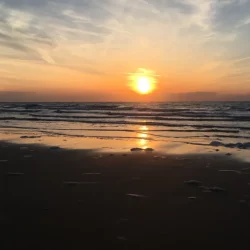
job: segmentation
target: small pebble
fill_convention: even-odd
[[[8,175],[11,176],[20,176],[24,175],[24,173],[14,172],[8,172]]]
[[[118,240],[122,241],[126,241],[127,240],[126,237],[122,236],[118,236],[117,239]]]
[[[196,197],[188,197],[188,199],[192,200],[196,199]]]
[[[202,183],[200,181],[194,180],[188,180],[190,181],[185,181],[186,184],[196,186],[200,186]]]
[[[8,160],[0,160],[0,163],[4,163],[8,162]]]
[[[138,194],[127,194],[125,195],[137,198],[146,198],[146,196]]]

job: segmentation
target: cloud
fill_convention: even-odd
[[[166,11],[170,8],[175,9],[175,10],[180,12],[189,14],[195,12],[196,8],[197,7],[193,4],[188,2],[189,1],[175,0],[167,0],[169,1],[160,0],[156,1],[144,0],[146,2],[150,5],[152,6],[160,12],[162,12]]]
[[[0,33],[0,47],[3,47],[16,51],[16,53],[9,54],[4,51],[4,52],[0,52],[0,56],[11,58],[22,59],[26,60],[29,59],[33,60],[42,61],[42,59],[38,53],[30,47],[18,42],[17,40],[17,43],[13,37],[6,34]]]
[[[215,13],[213,17],[213,21],[214,27],[217,30],[221,30],[230,32],[231,30],[236,28],[240,25],[244,24],[245,21],[246,22],[250,16],[250,1],[235,0],[233,1],[229,1],[225,2],[219,0],[215,6]]]
[[[14,57],[13,49],[25,52],[27,54],[23,57],[26,59],[28,54],[33,55],[40,55],[40,59],[46,62],[61,65],[60,56],[56,54],[56,49],[66,47],[66,43],[78,46],[84,44],[89,44],[94,45],[103,43],[106,36],[115,31],[112,27],[108,27],[102,24],[102,17],[105,13],[104,9],[100,7],[99,1],[93,1],[91,4],[86,1],[74,1],[74,5],[66,1],[35,1],[15,1],[3,1],[4,4],[0,4],[0,13],[1,19],[0,24],[1,40],[0,45],[12,50],[8,53],[10,57]],[[70,61],[74,60],[72,53],[70,53],[68,63],[70,67]],[[19,59],[22,57],[16,54]],[[95,20],[100,19],[99,23]],[[78,55],[83,54],[78,52]],[[96,18],[90,18],[93,16]]]
[[[6,49],[2,49],[0,56],[12,58],[22,59],[27,60],[29,57],[32,61],[36,60],[39,61],[43,61],[43,58],[39,54],[36,48],[42,45],[45,45],[51,47],[53,46],[53,42],[48,35],[44,32],[39,30],[32,26],[31,21],[33,19],[33,15],[23,12],[15,10],[9,9],[2,5],[0,5],[0,14],[1,18],[0,27],[0,47],[4,47]]]

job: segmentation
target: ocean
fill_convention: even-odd
[[[171,103],[167,102],[165,103],[0,103],[0,128],[2,140],[6,140],[24,143],[28,142],[44,144],[57,145],[62,147],[121,151],[128,150],[132,147],[151,147],[157,150],[178,153],[184,153],[202,150],[206,149],[206,152],[211,152],[216,148],[220,148],[247,152],[250,148],[250,102],[179,102]]]

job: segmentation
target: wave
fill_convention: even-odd
[[[217,118],[208,118],[192,117],[188,118],[176,117],[171,117],[155,116],[155,113],[151,115],[143,116],[139,116],[140,119],[150,119],[166,121],[236,121],[234,120],[241,122],[250,121],[250,117],[245,117],[241,118],[237,117],[223,118],[215,117]],[[101,115],[97,116],[93,116],[89,115],[87,116],[82,115],[82,116],[71,115],[65,116],[67,115],[44,115],[30,114],[30,116],[35,117],[57,118],[61,118],[80,119],[112,119],[123,118],[138,119],[138,117],[136,116],[130,116],[129,114],[125,116],[117,114],[106,116]]]
[[[135,140],[142,139],[148,141],[158,141],[160,140],[155,138],[165,138],[181,139],[201,138],[205,137],[210,138],[214,138],[218,137],[216,135],[206,136],[201,135],[183,136],[170,136],[154,134],[151,133],[145,133],[138,132],[136,133],[141,134],[136,136],[120,136],[114,135],[116,136],[104,135],[87,135],[71,134],[58,132],[52,131],[43,130],[39,130],[38,132],[53,136],[63,136],[70,137],[85,138],[89,138],[108,139],[137,139]],[[139,136],[145,134],[148,136],[152,136],[153,137],[149,137]],[[160,141],[164,141],[165,140],[161,139]],[[236,137],[231,137],[234,138]]]
[[[104,115],[96,116],[90,116],[92,115],[86,116],[76,116],[72,115],[74,116],[52,115],[41,115],[31,114],[30,116],[34,117],[38,117],[43,118],[41,117],[50,118],[60,118],[77,119],[108,119],[112,118],[115,119],[119,118],[123,118],[125,117],[120,115],[109,117],[111,116],[102,116]]]
[[[50,135],[65,136],[70,137],[87,138],[91,138],[108,139],[138,139],[136,140],[141,139],[150,141],[155,140],[155,139],[148,137],[147,138],[138,136],[107,136],[103,135],[99,136],[95,135],[86,135],[70,134],[54,132],[41,130],[41,131],[38,132],[45,133]]]
[[[104,114],[113,115],[111,114],[128,115],[134,116],[145,115],[159,115],[161,116],[168,115],[189,116],[202,116],[206,117],[209,116],[213,117],[224,116],[227,114],[225,112],[221,113],[217,113],[205,111],[201,112],[196,112],[188,110],[178,111],[174,110],[158,109],[146,109],[148,110],[142,109],[144,110],[131,109],[132,112],[118,112],[124,110],[118,110],[120,109],[113,110],[109,110],[109,112],[107,112],[108,110],[101,111],[92,109],[93,110],[82,110],[84,109],[78,110],[74,110],[76,109],[71,110],[59,109],[61,110],[56,110],[53,112],[58,113],[89,113]],[[228,117],[232,117],[229,114]]]
[[[24,118],[18,117],[0,117],[0,120],[11,121],[11,120],[22,121],[31,121],[52,122],[69,122],[96,124],[103,124],[124,125],[132,125],[149,126],[153,126],[174,127],[189,127],[202,129],[205,128],[211,128],[229,129],[246,130],[250,130],[250,127],[237,126],[227,125],[229,126],[221,125],[197,124],[175,124],[159,122],[143,121],[129,121],[119,120],[115,121],[99,120],[79,120],[61,119],[63,118],[57,119],[47,119],[35,117],[22,117]]]
[[[198,129],[200,130],[192,129],[148,129],[147,132],[199,132],[216,133],[214,132],[221,133],[226,133],[237,134],[241,132],[238,130],[209,129]],[[142,131],[143,130],[131,129],[124,129],[126,128],[120,129],[114,129],[94,128],[78,128],[80,129],[74,128],[57,128],[54,130],[63,131],[69,131],[67,130],[76,131],[93,131],[120,132],[136,132],[141,133]],[[33,130],[40,130],[40,128],[38,127],[32,127],[14,126],[4,125],[0,125],[0,128],[8,128],[12,129],[18,128],[16,129]]]
[[[33,110],[34,109],[24,109],[20,110],[16,109],[0,109],[0,112],[5,113],[35,113],[43,111],[41,109],[37,109]]]
[[[44,111],[40,109],[31,110],[31,109],[20,110],[16,109],[0,109],[0,112],[5,113],[15,113],[19,114],[26,113],[34,117],[59,118],[82,119],[106,119],[126,118],[134,119],[138,118],[143,119],[152,119],[162,121],[166,120],[167,121],[230,121],[234,121],[243,122],[250,121],[250,116],[241,116],[237,115],[237,116],[223,114],[215,114],[195,113],[191,112],[183,114],[179,113],[157,113],[159,114],[146,112],[141,113],[119,112],[98,112],[92,111],[94,112],[66,111],[55,111],[56,113],[63,114],[74,114],[72,115],[60,115],[38,114],[33,114]],[[73,115],[75,114],[83,114],[81,115]]]
[[[132,117],[133,116],[139,117],[148,116],[157,116],[166,117],[164,116],[172,117],[170,116],[177,117],[186,117],[213,118],[217,119],[222,118],[220,119],[227,118],[233,120],[242,120],[249,121],[250,119],[250,115],[231,115],[233,114],[223,112],[223,113],[200,112],[191,112],[193,111],[187,112],[147,112],[143,111],[137,112],[116,112],[119,110],[107,112],[103,111],[96,111],[94,110],[90,112],[90,110],[86,111],[80,110],[58,110],[54,112],[56,113],[65,114],[94,114],[107,115],[111,116],[113,115],[128,116]]]

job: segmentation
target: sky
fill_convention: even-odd
[[[0,0],[0,101],[37,101],[163,101],[181,99],[190,100],[197,99],[250,100],[250,48],[248,44],[250,39],[250,0],[67,0]],[[142,96],[132,91],[128,86],[128,74],[136,72],[140,67],[154,72],[159,76],[156,90],[150,95]]]

